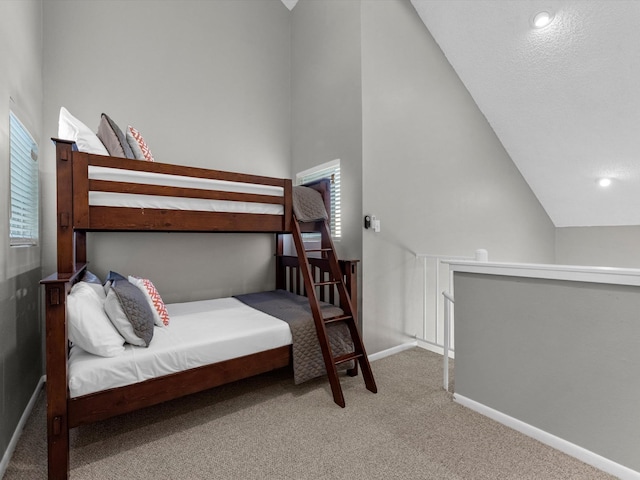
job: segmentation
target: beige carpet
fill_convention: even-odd
[[[454,403],[441,386],[441,357],[417,348],[371,363],[380,392],[374,395],[366,390],[361,377],[342,379],[347,408],[341,409],[333,403],[328,385],[322,378],[296,387],[287,372],[281,371],[254,378],[72,431],[71,479],[283,479],[475,479],[608,479],[612,477]],[[5,480],[46,478],[46,455],[44,398],[42,394],[10,462]]]

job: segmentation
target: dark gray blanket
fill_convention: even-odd
[[[291,329],[293,342],[292,351],[293,355],[294,383],[298,384],[316,377],[326,374],[326,369],[319,344],[311,310],[307,297],[299,296],[283,290],[240,295],[235,298],[252,307],[288,323]],[[352,352],[354,348],[347,326],[342,322],[338,322],[327,325],[327,330],[333,355],[337,356]],[[324,318],[336,316],[343,313],[342,309],[321,301],[321,309]],[[340,365],[341,369],[354,367],[354,361]]]

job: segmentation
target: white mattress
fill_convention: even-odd
[[[107,389],[136,383],[152,378],[291,344],[292,338],[288,323],[254,309],[234,298],[216,299],[166,305],[171,319],[168,327],[155,327],[154,336],[148,348],[126,345],[123,355],[109,358],[94,356],[75,346],[71,348],[68,365],[69,387],[71,398]]]
[[[112,192],[98,192],[90,191],[89,196],[89,204],[93,206],[102,206],[185,210],[282,215],[284,210],[282,205],[261,203],[160,196],[116,193]],[[218,180],[205,179],[181,176],[94,166],[89,166],[89,179],[192,188],[217,191],[266,195],[277,197],[282,197],[284,193],[283,187]]]

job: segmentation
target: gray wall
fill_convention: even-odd
[[[0,292],[0,459],[4,455],[19,420],[42,374],[42,330],[39,317],[40,279],[40,247],[9,247],[10,158],[9,135],[9,110],[14,111],[42,149],[43,144],[42,123],[42,25],[41,1],[37,0],[16,1],[0,1],[0,119],[0,164],[2,168],[2,207],[0,211]]]
[[[49,1],[44,2],[44,55],[44,137],[56,136],[59,110],[62,105],[91,128],[96,129],[102,112],[109,114],[123,129],[128,123],[141,130],[157,161],[283,177],[290,175],[290,12],[279,0],[149,1]],[[89,258],[92,270],[103,278],[109,270],[150,277],[167,302],[222,296],[273,287],[273,236],[267,235],[96,234],[89,235]],[[46,271],[55,271],[54,152],[50,145],[42,151],[46,176],[43,191],[43,216],[45,239],[43,262]]]
[[[640,268],[640,226],[610,226],[606,227],[568,227],[556,229],[556,263],[560,264],[577,265],[607,266],[629,268]]]
[[[362,205],[362,121],[360,55],[360,0],[300,0],[292,11],[291,132],[292,178],[299,172],[335,159],[340,159],[341,175],[341,204],[342,238],[334,242],[340,259],[362,259],[362,230],[360,224]],[[362,300],[360,291],[358,297],[358,308],[361,312]],[[358,280],[359,286],[362,280],[362,269],[360,265]]]
[[[342,258],[361,258],[362,232],[360,218],[362,207],[362,112],[360,58],[360,0],[301,0],[292,11],[292,148],[292,174],[335,159],[341,159],[342,239],[335,245]]]
[[[640,391],[638,376],[640,369],[640,351],[637,345],[640,334],[640,287],[462,273],[455,272],[454,276],[456,305],[455,337],[456,341],[455,388],[457,393],[634,470],[640,471],[639,415]]]
[[[471,255],[479,248],[487,248],[491,260],[552,263],[554,259],[554,227],[490,127],[408,0],[362,1],[363,192],[363,213],[374,214],[381,220],[382,232],[365,231],[363,241],[363,310],[365,337],[369,352],[382,350],[407,341],[415,334],[422,332],[422,264],[415,259],[414,252],[434,254]]]
[[[337,245],[342,257],[361,258],[364,336],[370,353],[396,346],[422,331],[422,270],[413,252],[471,255],[478,248],[488,248],[493,260],[554,262],[554,227],[408,1],[404,0],[364,1],[300,1],[292,13],[292,173],[335,158],[342,158],[345,238]],[[375,214],[382,220],[382,233],[362,232],[363,214]]]

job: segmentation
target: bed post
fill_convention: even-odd
[[[85,243],[87,237],[83,234],[77,239],[73,228],[73,168],[72,159],[73,151],[76,147],[74,141],[53,139],[56,147],[57,206],[57,273],[64,276],[70,275],[75,272],[77,259],[76,255],[76,249],[81,252],[86,252]]]
[[[340,260],[339,262],[344,278],[346,289],[352,301],[352,313],[361,335],[362,333],[362,323],[359,317],[358,308],[357,273],[358,260]],[[354,368],[346,370],[349,376],[358,376],[358,363],[354,361]]]
[[[359,327],[362,328],[357,309],[357,301],[358,297],[357,286],[357,270],[358,260],[339,260],[339,262],[344,278],[346,289],[352,300],[352,313]]]
[[[283,232],[291,232],[292,227],[291,223],[293,220],[292,192],[292,181],[289,179],[285,179],[284,188],[284,197],[285,203],[284,203]]]
[[[286,269],[283,264],[284,246],[284,234],[277,233],[276,236],[276,255],[275,253],[276,268],[275,289],[282,289],[286,290]]]
[[[47,417],[48,459],[48,480],[68,479],[69,466],[69,434],[67,408],[67,354],[66,299],[70,286],[68,279],[59,278],[56,273],[41,281],[45,286],[46,330],[46,371]]]
[[[66,316],[66,300],[76,272],[78,261],[86,262],[86,236],[84,232],[77,236],[73,227],[73,172],[72,155],[76,147],[73,141],[53,139],[56,147],[57,225],[57,272],[42,280],[45,287],[46,333],[46,376],[48,460],[48,478],[52,480],[67,479],[69,471],[68,387],[67,369],[68,343]]]

